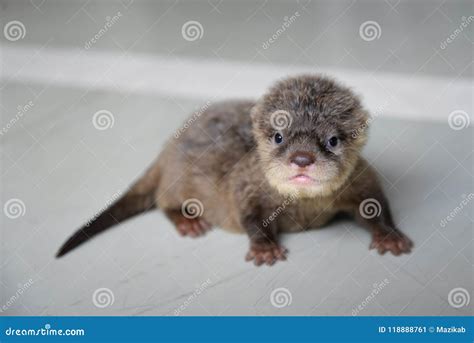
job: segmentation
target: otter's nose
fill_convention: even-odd
[[[306,152],[296,152],[291,156],[290,161],[290,163],[296,165],[301,168],[307,167],[315,162],[315,159],[313,154]]]

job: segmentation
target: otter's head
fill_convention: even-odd
[[[369,117],[356,96],[347,88],[341,86],[330,79],[317,76],[303,76],[284,80],[274,86],[260,99],[252,110],[253,131],[263,169],[270,184],[284,195],[297,195],[301,197],[311,197],[328,195],[342,186],[353,170],[366,139],[366,130]]]

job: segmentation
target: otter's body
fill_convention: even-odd
[[[249,102],[225,102],[213,105],[203,113],[180,135],[169,140],[152,169],[156,169],[157,174],[161,172],[157,185],[156,200],[159,208],[165,211],[176,209],[180,211],[183,203],[189,199],[196,199],[202,203],[202,217],[212,225],[234,232],[245,232],[239,222],[236,211],[236,192],[242,192],[238,188],[248,172],[241,173],[246,170],[252,173],[260,173],[256,177],[263,181],[263,175],[255,163],[255,142],[252,135],[250,113],[253,103]]]
[[[197,237],[215,226],[233,232],[248,233],[251,247],[246,257],[259,265],[263,263],[271,264],[286,257],[286,251],[278,242],[279,232],[295,232],[322,226],[340,212],[347,213],[372,232],[373,240],[371,247],[377,248],[381,254],[388,250],[397,255],[410,250],[412,242],[395,228],[388,205],[373,169],[360,155],[361,148],[365,144],[368,116],[352,92],[329,79],[316,76],[302,76],[281,81],[257,102],[245,101],[231,101],[214,104],[201,114],[197,113],[192,116],[187,127],[170,139],[156,161],[124,197],[106,211],[89,226],[84,227],[67,241],[57,256],[62,255],[92,236],[129,217],[154,207],[160,208],[175,225],[180,234]],[[365,214],[364,205],[370,201],[373,207]]]
[[[349,196],[355,190],[349,186],[341,192],[309,199],[304,198],[294,200],[279,193],[268,184],[259,161],[256,143],[253,137],[250,112],[255,103],[246,101],[220,102],[212,106],[195,120],[193,124],[177,137],[172,137],[149,172],[161,174],[157,183],[156,202],[163,211],[179,209],[187,199],[198,199],[203,205],[201,217],[211,225],[233,232],[245,233],[246,229],[242,225],[239,217],[242,201],[245,205],[247,198],[257,198],[260,205],[267,207],[270,215],[277,210],[287,200],[284,211],[275,219],[281,232],[295,232],[323,226],[337,213],[343,210],[344,202],[340,200],[340,195],[345,193]],[[361,159],[360,170],[367,164]]]

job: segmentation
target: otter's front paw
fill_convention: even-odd
[[[397,230],[385,231],[386,230],[382,230],[374,232],[370,249],[376,249],[381,255],[385,254],[385,252],[390,251],[393,255],[397,256],[403,253],[410,253],[413,246],[412,241],[405,235],[401,232]]]
[[[246,256],[246,261],[250,261],[253,260],[255,265],[259,266],[263,264],[272,265],[278,260],[286,260],[286,255],[288,251],[286,248],[275,243],[252,243],[250,249]]]

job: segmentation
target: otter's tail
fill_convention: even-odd
[[[58,258],[64,255],[93,237],[109,228],[134,216],[152,209],[156,207],[155,198],[156,183],[150,178],[152,173],[149,173],[140,180],[124,195],[109,207],[73,234],[62,246],[55,256]]]

